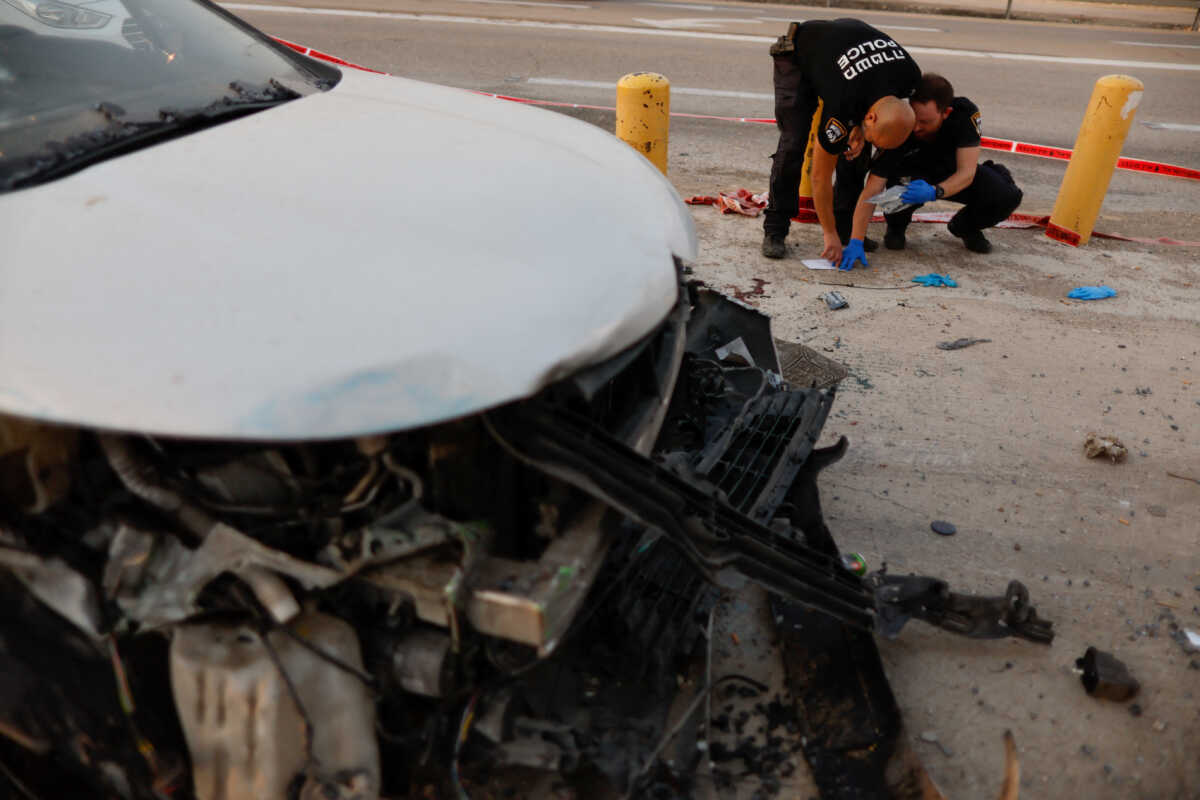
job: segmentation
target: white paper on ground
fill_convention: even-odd
[[[816,259],[808,259],[801,261],[808,269],[823,270],[830,270],[835,269],[835,265],[827,259],[821,258]]]

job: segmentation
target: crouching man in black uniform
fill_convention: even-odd
[[[905,231],[920,204],[942,198],[965,205],[948,223],[949,232],[962,240],[966,248],[977,253],[990,253],[991,245],[981,231],[1008,217],[1020,205],[1023,195],[1006,167],[988,160],[979,165],[981,114],[975,104],[965,97],[955,97],[951,84],[942,76],[931,73],[924,75],[911,101],[916,117],[913,134],[901,147],[877,154],[870,166],[870,172],[855,209],[851,240],[863,238],[875,206],[866,199],[907,178],[911,180],[901,199],[917,205],[886,216],[887,227],[884,243],[887,248],[896,250],[905,248]]]
[[[774,65],[775,108],[780,137],[771,172],[768,207],[765,212],[762,253],[769,258],[784,258],[786,251],[785,239],[792,217],[798,213],[798,194],[808,137],[819,99],[823,103],[812,161],[813,202],[823,231],[823,257],[837,263],[842,259],[842,243],[837,232],[833,209],[833,173],[839,154],[847,151],[857,156],[866,141],[881,149],[896,148],[908,138],[914,126],[913,110],[905,100],[916,89],[921,72],[907,51],[883,33],[857,19],[842,19],[793,23],[771,49]]]

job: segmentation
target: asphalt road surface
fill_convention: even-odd
[[[1124,150],[1126,155],[1196,167],[1200,139],[1200,40],[1194,34],[1102,27],[742,3],[592,2],[536,2],[532,0],[452,0],[435,4],[413,0],[389,1],[386,12],[361,10],[380,7],[363,0],[307,0],[303,5],[226,4],[229,8],[266,31],[393,74],[455,86],[544,100],[611,106],[618,77],[639,70],[660,72],[672,80],[672,111],[738,117],[772,117],[770,43],[790,21],[856,15],[887,32],[909,49],[924,71],[941,72],[983,109],[985,135],[1071,148],[1092,85],[1099,76],[1117,73],[1132,75],[1146,83],[1146,92]],[[727,136],[737,138],[740,132],[729,126]]]

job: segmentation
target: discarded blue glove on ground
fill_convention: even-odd
[[[1077,288],[1070,291],[1067,296],[1072,299],[1085,300],[1091,300],[1102,299],[1116,296],[1117,292],[1110,287],[1102,285],[1100,286],[1086,286]]]
[[[907,203],[921,203],[930,202],[936,199],[936,187],[920,179],[911,182],[901,196],[900,199]]]
[[[948,275],[944,275],[933,273],[915,277],[911,281],[930,287],[956,287],[959,285]]]
[[[869,266],[864,251],[864,242],[860,239],[851,239],[844,249],[842,257],[839,266],[839,270],[848,271],[853,269],[855,261],[861,261],[864,267]]]

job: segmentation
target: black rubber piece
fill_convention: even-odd
[[[936,533],[943,536],[951,536],[956,534],[957,530],[956,526],[949,522],[940,520],[936,520],[931,523],[931,529]]]

